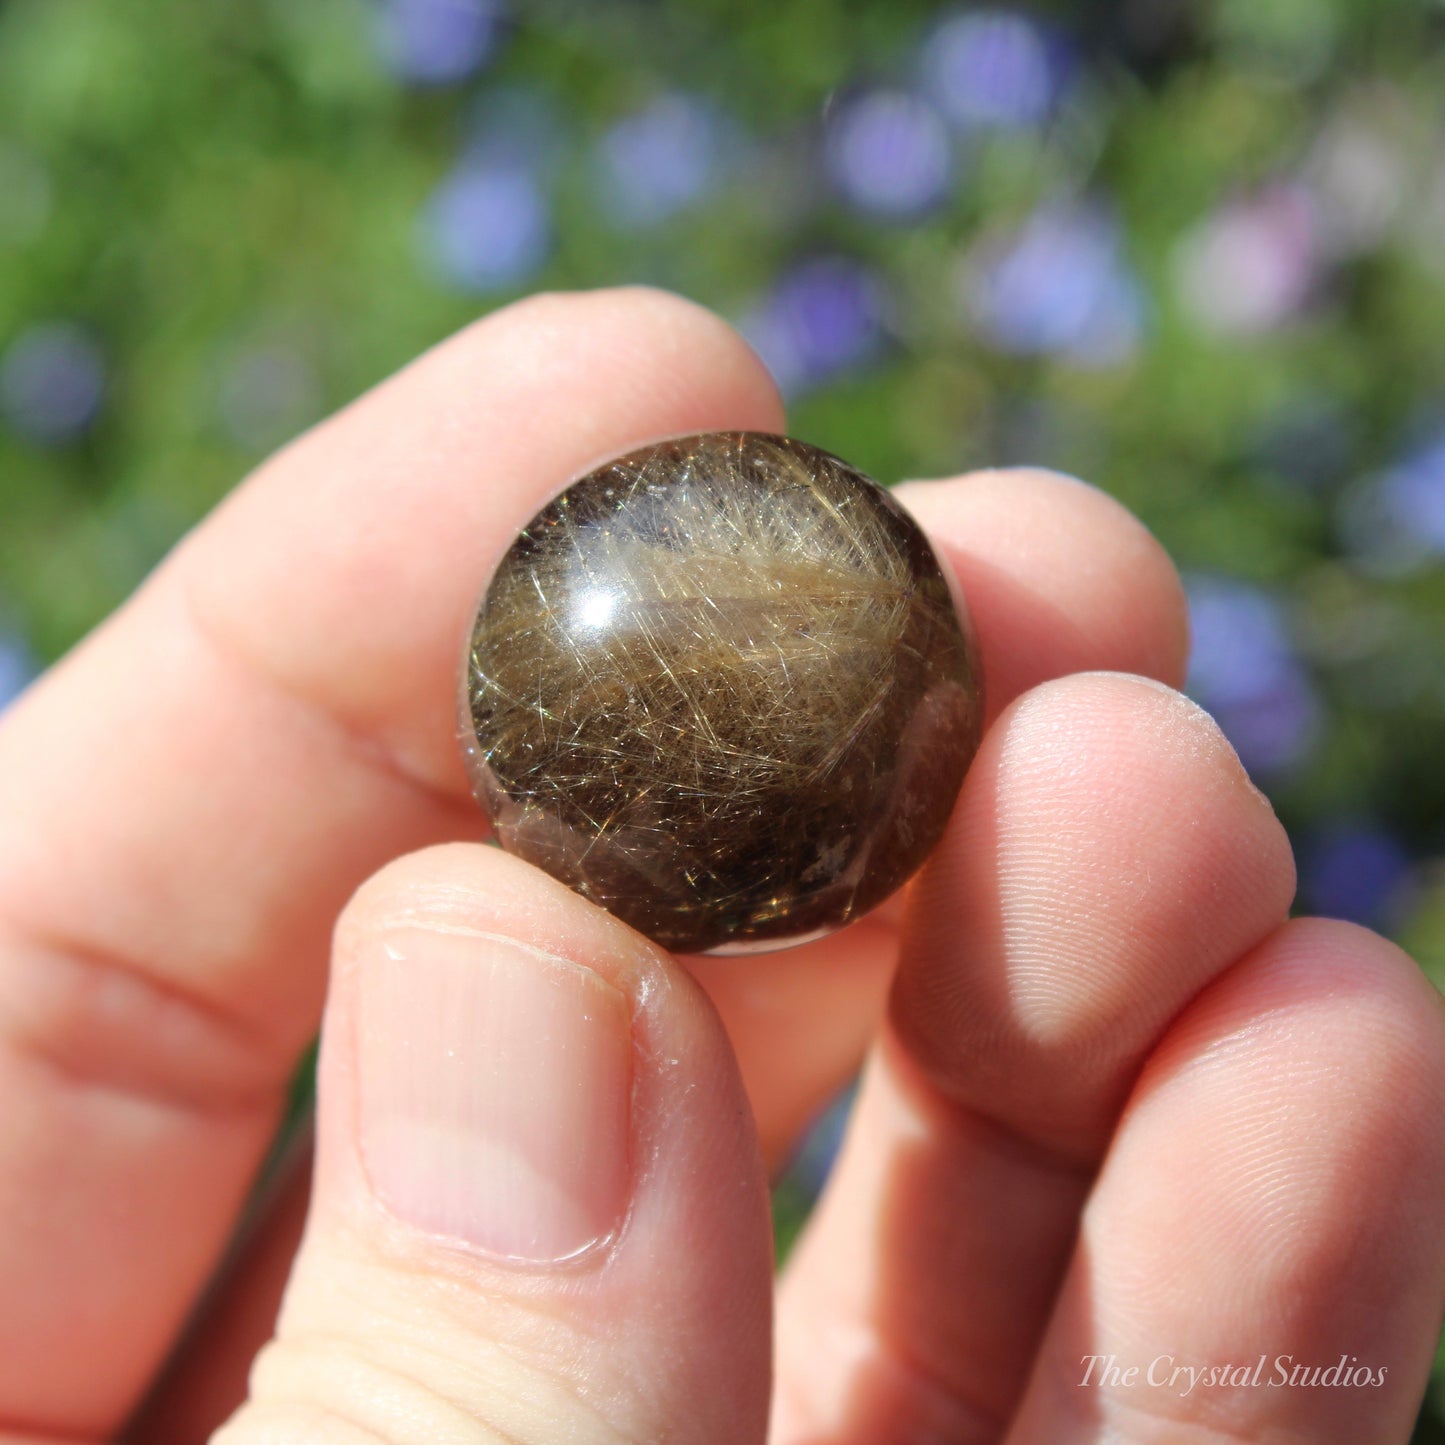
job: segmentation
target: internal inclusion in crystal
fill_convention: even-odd
[[[711,433],[657,442],[606,464],[573,483],[531,521],[500,562],[471,630],[463,697],[463,743],[475,788],[505,849],[533,862],[664,946],[680,952],[744,952],[784,946],[834,930],[881,902],[915,871],[941,834],[980,734],[982,707],[977,654],[962,599],[918,527],[884,489],[836,457],[793,439],[757,433]]]

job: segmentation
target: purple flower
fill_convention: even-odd
[[[106,381],[105,364],[99,348],[88,333],[72,323],[59,321],[37,324],[22,332],[0,360],[0,412],[13,430],[31,442],[52,446],[64,444],[84,433],[96,418],[103,400]]]
[[[1121,253],[1118,228],[1100,206],[1055,204],[1042,207],[1015,233],[987,238],[967,261],[961,274],[964,304],[983,339],[997,350],[1014,354],[1054,354],[1081,365],[1111,365],[1127,360],[1139,346],[1145,318],[1145,298],[1139,283]]]
[[[708,105],[683,93],[669,93],[615,124],[604,134],[599,143],[599,174],[604,204],[615,219],[625,225],[650,226],[661,222],[700,201],[718,180],[724,168],[725,137],[723,124]]]
[[[1015,11],[984,9],[956,13],[944,19],[928,35],[920,56],[924,88],[951,122],[963,128],[1019,129],[1037,126],[1048,118],[1067,80],[1068,67],[1062,46],[1033,19]]]
[[[881,351],[884,340],[884,295],[881,281],[871,270],[854,261],[836,255],[807,260],[782,277],[767,298],[741,321],[741,330],[767,364],[783,393],[791,395],[824,383],[871,361]]]
[[[504,29],[506,11],[499,0],[383,0],[376,23],[376,44],[382,64],[399,79],[419,86],[453,85],[475,73],[493,53]]]
[[[1240,580],[1219,576],[1197,576],[1186,579],[1193,642],[1187,687],[1192,696],[1212,712],[1248,769],[1264,774],[1281,773],[1303,761],[1316,741],[1321,721],[1320,704],[1310,677],[1294,652],[1280,607],[1269,594]]]
[[[829,177],[840,195],[855,208],[893,221],[914,218],[938,207],[947,198],[953,167],[951,144],[942,120],[930,102],[901,90],[876,90],[839,102],[826,117],[824,140],[824,161]]]
[[[1396,918],[1411,878],[1411,860],[1401,843],[1382,827],[1363,823],[1336,823],[1304,838],[1300,848],[1301,896],[1313,912],[1378,928],[1388,927]]]
[[[529,280],[545,262],[552,241],[549,206],[532,171],[519,165],[464,163],[439,188],[427,206],[423,220],[423,243],[427,254],[445,279],[465,290],[482,293],[515,287]]]

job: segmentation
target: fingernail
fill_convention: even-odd
[[[587,968],[501,937],[443,933],[411,927],[385,934],[362,965],[358,1051],[361,1151],[372,1190],[403,1220],[497,1256],[538,1263],[568,1259],[607,1237],[621,1224],[629,1186],[628,1143],[632,1056],[630,1011],[624,994]]]

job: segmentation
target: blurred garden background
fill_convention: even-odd
[[[1026,9],[880,0],[323,0],[0,0],[0,704],[123,598],[168,547],[262,455],[471,318],[528,290],[644,280],[685,292],[737,322],[776,374],[791,403],[792,431],[889,480],[1020,461],[1072,471],[1105,487],[1144,517],[1186,571],[1196,634],[1190,691],[1214,712],[1288,825],[1301,857],[1300,907],[1385,929],[1445,985],[1445,0],[1099,0]],[[783,1187],[781,1215],[793,1224],[827,1157],[825,1130]],[[1445,1440],[1445,1383],[1418,1436]]]

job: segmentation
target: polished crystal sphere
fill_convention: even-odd
[[[980,735],[982,708],[977,652],[961,597],[915,522],[880,486],[835,456],[790,438],[756,433],[710,433],[658,442],[604,464],[570,485],[526,526],[500,562],[471,628],[462,703],[463,741],[475,789],[504,848],[534,863],[673,951],[749,952],[803,941],[838,928],[882,901],[916,870],[941,834]]]

